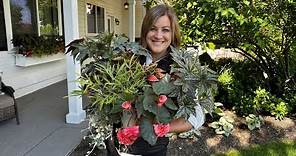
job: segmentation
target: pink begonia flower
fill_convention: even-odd
[[[122,106],[122,108],[126,110],[130,110],[132,106],[130,105],[132,104],[131,101],[126,101],[124,102],[123,102],[121,106]]]
[[[157,137],[162,137],[166,135],[170,130],[170,125],[168,124],[154,124],[153,127],[154,127],[154,131]]]
[[[160,107],[167,101],[167,96],[165,95],[160,95],[158,101],[157,105]]]
[[[151,76],[148,76],[147,80],[151,82],[156,82],[160,80],[154,75],[149,75]]]
[[[140,132],[139,130],[139,126],[134,126],[132,127],[120,128],[117,133],[117,137],[120,144],[129,145],[133,144],[135,140],[139,137]]]

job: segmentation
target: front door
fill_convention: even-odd
[[[0,3],[0,51],[7,51],[7,45],[6,32],[5,23],[4,12],[3,1],[1,0]]]

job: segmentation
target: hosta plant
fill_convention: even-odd
[[[264,120],[263,120],[262,116],[258,115],[260,116],[257,116],[253,114],[249,114],[245,119],[246,119],[246,123],[248,127],[248,129],[253,130],[256,128],[260,129],[261,126]]]
[[[227,116],[223,116],[221,117],[220,117],[219,121],[216,121],[209,124],[209,126],[215,129],[216,134],[224,134],[225,136],[229,136],[231,133],[234,127],[233,124],[234,120],[231,118]]]

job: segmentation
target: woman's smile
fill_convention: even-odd
[[[147,34],[146,39],[148,46],[148,47],[151,51],[154,61],[159,59],[167,54],[167,50],[171,43],[172,39],[172,34],[170,20],[167,15],[160,17],[151,28]]]

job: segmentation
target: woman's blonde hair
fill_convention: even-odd
[[[166,15],[170,20],[171,27],[172,31],[171,30],[172,36],[172,40],[171,45],[177,48],[180,47],[181,38],[180,37],[180,30],[177,17],[175,12],[170,6],[163,4],[159,5],[158,5],[148,10],[144,18],[142,23],[141,34],[140,43],[143,47],[147,48],[147,44],[146,39],[147,34],[150,30],[151,28],[156,22],[159,18]]]

